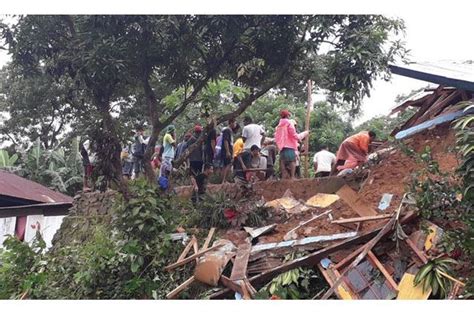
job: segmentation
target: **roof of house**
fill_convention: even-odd
[[[442,62],[443,61],[434,63],[424,62],[416,62],[408,64],[393,64],[389,66],[392,73],[437,84],[443,85],[449,87],[453,87],[469,91],[474,91],[474,64],[466,63]]]
[[[73,198],[59,192],[54,191],[40,184],[11,173],[1,170],[0,171],[0,195],[32,201],[35,203],[47,203],[68,202],[72,202]]]

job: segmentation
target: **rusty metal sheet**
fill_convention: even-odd
[[[14,174],[0,170],[0,199],[1,195],[30,201],[42,203],[67,202],[72,202],[73,198],[58,192],[52,190],[40,184],[23,178]]]

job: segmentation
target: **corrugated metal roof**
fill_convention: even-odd
[[[392,73],[425,81],[466,90],[474,91],[474,64],[463,63],[445,62],[430,63],[428,62],[416,62],[408,64],[397,64],[389,65]]]
[[[11,173],[1,170],[0,171],[0,195],[29,200],[42,203],[63,202],[72,202],[73,198],[70,197],[59,192],[54,191],[38,183],[26,179]]]

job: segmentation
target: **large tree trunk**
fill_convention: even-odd
[[[118,136],[117,129],[109,111],[109,102],[103,97],[93,97],[101,117],[101,128],[100,132],[96,133],[97,154],[99,159],[98,166],[98,170],[100,175],[104,176],[108,184],[108,186],[113,185],[127,198],[128,194],[127,186],[122,177],[122,169],[120,157],[121,148],[121,144]]]

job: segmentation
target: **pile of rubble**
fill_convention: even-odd
[[[175,298],[193,282],[198,282],[222,289],[212,294],[210,298],[242,297],[250,300],[258,289],[280,274],[292,269],[305,266],[318,269],[332,288],[321,298],[329,298],[333,294],[341,299],[427,299],[431,293],[412,283],[419,268],[425,264],[441,238],[444,230],[431,222],[421,222],[410,196],[405,194],[406,187],[415,171],[424,167],[403,153],[399,147],[387,151],[382,160],[366,172],[365,178],[356,185],[350,175],[341,182],[341,178],[332,178],[337,184],[326,184],[324,191],[309,196],[307,188],[301,193],[298,184],[293,184],[282,193],[285,182],[273,182],[272,187],[276,194],[266,192],[266,206],[276,213],[285,212],[288,219],[255,229],[247,227],[220,231],[221,238],[209,246],[216,229],[211,229],[202,247],[198,247],[198,240],[193,235],[188,242],[180,258],[166,268],[170,271],[192,262],[196,264],[194,276],[168,294],[168,298]],[[406,142],[414,151],[421,152],[425,146],[431,146],[434,159],[439,161],[441,169],[446,171],[455,169],[458,162],[450,147],[454,143],[453,132],[445,126],[417,134]],[[305,252],[305,256],[284,262],[284,255],[295,251]],[[449,298],[454,298],[464,284],[455,278],[454,284]],[[420,225],[429,227],[422,231]],[[304,180],[307,187],[310,180]],[[314,185],[320,182],[313,179]],[[193,247],[194,253],[188,256]]]

